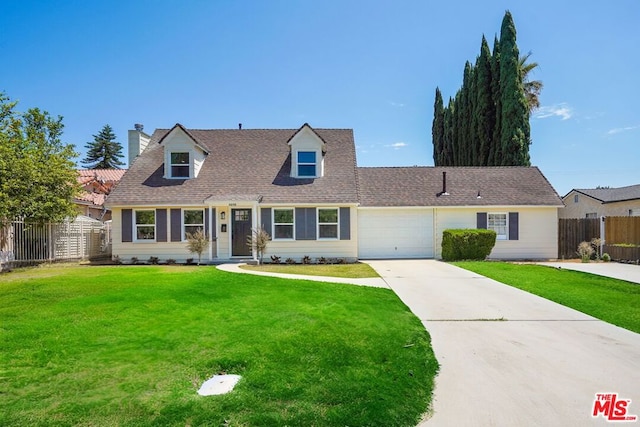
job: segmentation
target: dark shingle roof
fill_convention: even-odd
[[[538,206],[563,206],[559,196],[537,167],[388,167],[360,168],[358,170],[359,180],[360,200],[361,206],[486,206],[490,205],[511,206],[519,205]],[[446,188],[448,195],[437,195],[443,191],[443,172],[446,172]],[[480,192],[481,199],[477,197]]]
[[[264,203],[357,203],[357,180],[353,131],[345,129],[313,129],[326,144],[325,168],[324,177],[315,179],[297,179],[289,177],[291,164],[290,148],[286,143],[299,129],[262,130],[258,129],[226,130],[188,130],[188,134],[209,153],[197,178],[185,180],[163,179],[163,146],[158,144],[170,129],[160,129],[155,131],[146,150],[137,158],[107,201],[108,206],[131,205],[202,204],[204,200],[260,200]]]
[[[640,199],[640,184],[623,187],[615,188],[582,189],[577,189],[571,190],[584,194],[600,201],[604,203],[608,203]]]

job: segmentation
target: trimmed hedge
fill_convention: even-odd
[[[485,260],[491,252],[496,242],[496,234],[494,230],[478,229],[448,229],[443,231],[442,250],[442,258],[446,261],[471,260]]]

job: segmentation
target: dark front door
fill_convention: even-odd
[[[232,209],[232,256],[252,256],[252,248],[247,243],[248,236],[250,236],[252,232],[252,213],[251,209]]]

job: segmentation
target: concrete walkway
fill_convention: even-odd
[[[611,262],[606,263],[602,262],[594,262],[586,263],[567,261],[559,261],[557,262],[540,262],[536,264],[551,266],[551,267],[567,269],[589,273],[628,281],[640,284],[640,266],[636,265]]]
[[[230,264],[222,264],[217,266],[218,269],[229,272],[267,276],[301,280],[310,280],[334,283],[341,283],[365,286],[389,288],[386,282],[381,277],[356,279],[352,278],[343,278],[323,276],[309,276],[289,274],[264,272],[240,268],[242,264]]]
[[[579,312],[448,264],[431,260],[394,260],[369,262],[384,278],[391,288],[421,320],[431,335],[433,348],[441,366],[437,377],[432,417],[421,423],[420,427],[443,426],[576,426],[611,425],[602,417],[592,418],[595,393],[618,393],[618,399],[631,399],[628,415],[640,415],[640,335],[598,320]]]

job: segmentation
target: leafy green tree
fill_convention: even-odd
[[[501,136],[500,143],[502,151],[502,166],[530,166],[529,153],[530,134],[529,115],[529,110],[522,82],[522,75],[519,63],[519,52],[516,42],[516,30],[511,14],[507,11],[503,19],[500,36],[500,89],[502,106],[501,113]]]
[[[37,108],[30,109],[25,113],[18,113],[15,108],[17,103],[12,101],[4,94],[0,92],[0,229],[4,229],[7,223],[19,218],[34,223],[60,222],[69,217],[74,217],[78,214],[72,198],[80,191],[73,159],[77,156],[72,146],[61,141],[63,129],[62,117],[53,118],[48,113]]]
[[[85,147],[88,150],[85,158],[82,162],[84,166],[90,169],[118,169],[125,164],[120,159],[124,158],[122,153],[123,147],[119,142],[115,141],[116,137],[110,125],[106,124],[97,135],[93,135],[94,141],[86,143]]]

